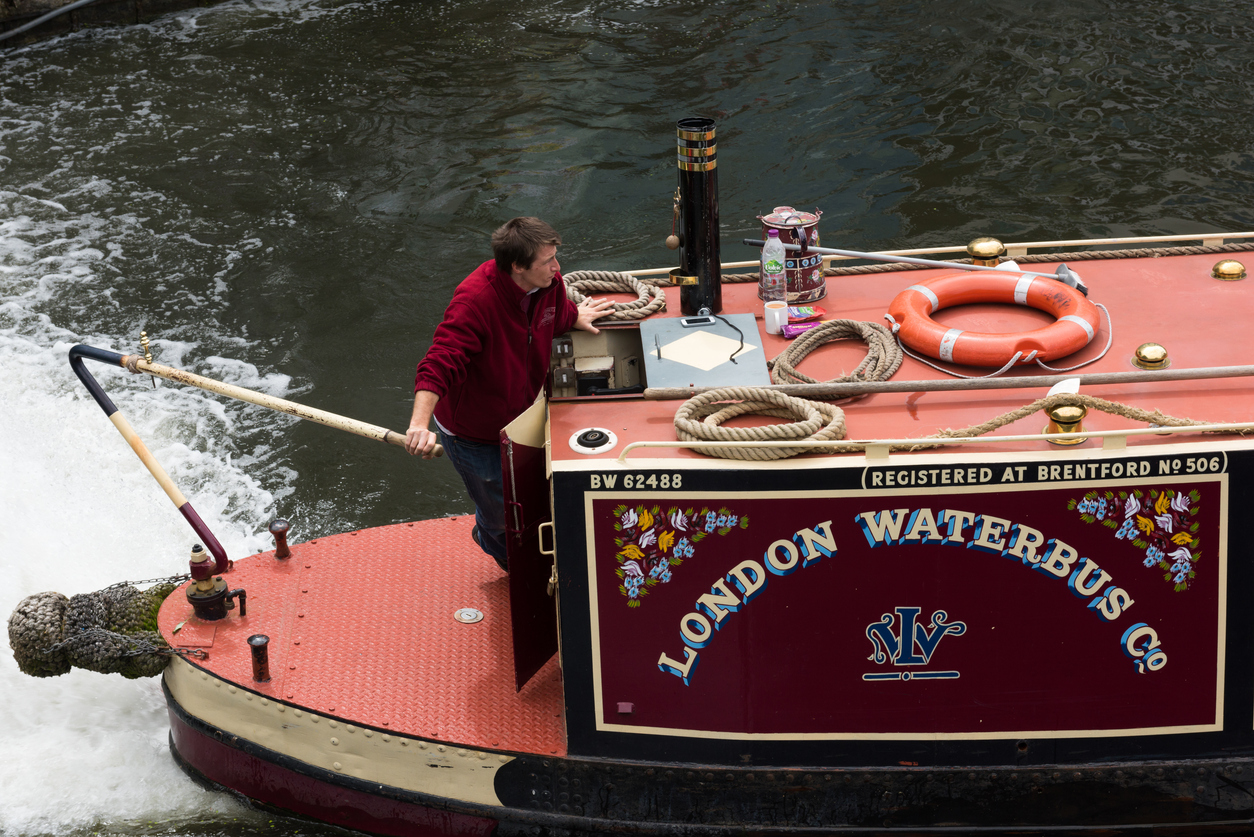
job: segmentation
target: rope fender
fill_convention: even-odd
[[[637,294],[637,299],[631,302],[613,304],[613,312],[602,319],[619,321],[642,319],[666,308],[665,294],[660,286],[644,282],[626,273],[611,271],[587,270],[570,272],[563,277],[566,284],[568,298],[577,305],[584,301],[589,294],[596,292],[617,292]]]

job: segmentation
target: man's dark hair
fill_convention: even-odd
[[[518,264],[525,268],[531,267],[541,248],[546,245],[561,245],[561,238],[554,229],[540,219],[532,217],[519,217],[509,221],[496,230],[492,236],[491,242],[495,261],[499,269],[506,274],[510,273],[514,264]]]

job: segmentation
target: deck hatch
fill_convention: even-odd
[[[752,314],[734,314],[715,319],[712,325],[686,329],[678,318],[659,319],[641,322],[640,329],[645,355],[646,377],[652,387],[722,386],[757,386],[770,384],[759,330]]]

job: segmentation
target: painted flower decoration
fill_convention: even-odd
[[[728,535],[733,528],[748,528],[748,516],[735,514],[726,508],[716,510],[672,507],[664,509],[660,505],[627,507],[623,505],[613,509],[616,554],[615,573],[620,581],[619,592],[627,598],[629,607],[639,607],[646,596],[660,584],[670,583],[677,567],[696,554],[696,544],[707,537]]]
[[[1142,553],[1139,560],[1144,568],[1162,572],[1164,581],[1172,583],[1176,592],[1185,592],[1195,583],[1198,563],[1202,556],[1201,522],[1196,518],[1201,495],[1199,489],[1183,490],[1165,487],[1151,487],[1114,491],[1093,491],[1067,501],[1067,507],[1078,512],[1085,523],[1096,524],[1109,529],[1117,540],[1125,541]],[[1117,513],[1121,508],[1124,514],[1120,522]]]
[[[1188,562],[1192,560],[1192,553],[1187,547],[1181,547],[1171,553],[1171,557],[1178,562]]]

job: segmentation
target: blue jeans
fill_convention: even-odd
[[[476,508],[475,515],[481,549],[503,567],[507,566],[502,472],[499,445],[483,444],[448,435],[437,430],[438,436],[448,458],[462,479],[468,493]]]

